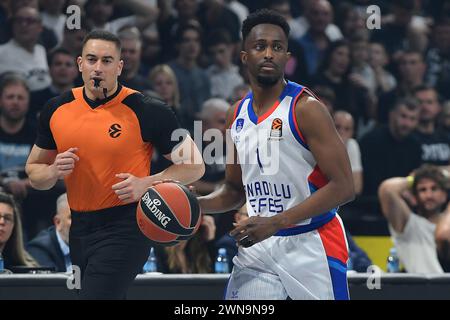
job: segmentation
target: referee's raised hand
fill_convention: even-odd
[[[55,168],[58,179],[62,179],[68,175],[72,173],[72,172],[75,167],[75,163],[80,160],[76,153],[78,150],[78,148],[74,147],[70,148],[64,152],[57,154],[57,155],[53,164],[54,168]]]

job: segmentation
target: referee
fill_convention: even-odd
[[[40,190],[51,189],[59,179],[64,179],[67,189],[68,199],[72,214],[72,225],[70,231],[70,250],[72,262],[81,269],[81,288],[78,295],[82,299],[124,299],[129,286],[140,271],[149,254],[150,244],[140,231],[135,218],[136,203],[143,194],[154,182],[166,179],[177,180],[184,184],[198,180],[204,174],[204,165],[199,152],[189,135],[185,135],[181,142],[171,140],[172,132],[180,127],[171,110],[161,102],[120,85],[117,80],[122,71],[121,46],[119,39],[113,34],[103,31],[93,31],[84,38],[82,56],[76,59],[85,84],[48,101],[40,115],[37,140],[31,151],[26,166],[26,171],[33,187]],[[149,176],[153,147],[175,164],[157,175]]]

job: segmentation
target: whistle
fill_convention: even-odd
[[[94,80],[94,86],[95,88],[99,88],[100,84],[100,82],[101,80],[97,78],[92,79]]]

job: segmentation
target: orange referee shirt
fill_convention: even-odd
[[[161,154],[169,154],[179,141],[171,141],[171,133],[180,126],[172,110],[160,101],[149,97],[131,89],[119,85],[116,93],[105,99],[98,101],[90,100],[85,94],[83,87],[76,88],[50,100],[43,109],[40,115],[36,145],[44,149],[55,150],[59,153],[63,152],[72,147],[78,147],[77,155],[81,158],[75,165],[73,172],[65,178],[70,209],[77,211],[91,211],[123,205],[112,189],[112,185],[122,181],[114,176],[119,173],[130,173],[138,177],[148,176],[150,172],[150,163],[154,146],[158,149]]]

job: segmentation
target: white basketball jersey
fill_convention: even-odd
[[[235,112],[234,120],[231,126],[231,137],[236,147],[239,161],[242,171],[242,177],[247,199],[247,207],[249,216],[258,215],[268,217],[278,214],[299,204],[314,192],[329,182],[320,170],[308,146],[299,129],[298,123],[303,119],[296,119],[295,110],[295,104],[304,90],[303,86],[289,81],[276,103],[263,115],[259,117],[255,114],[252,104],[253,96],[251,92],[241,101]],[[276,235],[289,235],[292,230],[304,232],[316,229],[332,219],[336,213],[335,209],[315,217],[302,221],[292,228],[281,230]]]

